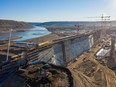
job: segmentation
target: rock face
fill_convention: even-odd
[[[6,20],[0,20],[0,30],[1,32],[0,33],[8,33],[9,31],[9,29],[13,29],[13,31],[16,31],[25,29],[29,28],[33,28],[34,27],[30,24],[20,21]]]

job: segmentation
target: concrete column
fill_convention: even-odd
[[[115,55],[116,57],[115,50],[115,36],[111,36],[111,47],[110,54],[110,58],[108,62],[108,66],[111,68],[112,68],[116,67],[116,60]]]
[[[113,58],[114,57],[115,49],[115,37],[113,36],[111,36],[111,46],[110,57]]]
[[[67,62],[66,53],[66,49],[65,42],[63,40],[61,43],[62,47],[63,57],[65,62]]]
[[[69,40],[66,40],[61,42],[62,46],[63,57],[65,62],[66,62],[66,63],[70,61],[70,45]]]

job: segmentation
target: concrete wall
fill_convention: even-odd
[[[65,64],[65,60],[63,54],[64,56],[62,43],[57,43],[59,44],[56,44],[53,46],[55,58],[57,62],[56,63],[58,66],[59,64],[64,65]]]
[[[100,33],[99,35],[100,32],[96,32],[92,34],[87,36],[78,37],[73,39],[65,40],[63,42],[55,44],[53,47],[54,49],[54,54],[57,61],[58,59],[59,62],[56,64],[61,64],[59,63],[64,64],[65,64],[71,61],[72,60],[74,60],[78,56],[84,52],[90,49],[94,44],[95,43],[97,42],[100,37]],[[59,61],[60,59],[61,61]]]
[[[37,56],[38,56],[38,60],[41,60],[46,62],[51,63],[58,65],[65,65],[69,62],[73,60],[83,53],[84,52],[90,49],[99,39],[101,34],[100,35],[100,31],[97,31],[88,35],[84,35],[80,37],[77,37],[65,39],[62,40],[57,42],[58,43],[53,44],[52,47],[48,49],[38,53]]]

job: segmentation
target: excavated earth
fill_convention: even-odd
[[[116,87],[116,75],[112,70],[108,68],[106,63],[104,62],[98,62],[96,59],[95,55],[94,55],[99,48],[97,45],[96,47],[92,48],[91,51],[84,53],[77,58],[76,57],[75,61],[70,62],[67,67],[56,66],[51,64],[44,63],[40,63],[33,65],[31,65],[27,67],[25,67],[19,70],[19,72],[7,80],[3,87]]]

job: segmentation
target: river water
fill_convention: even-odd
[[[27,30],[16,32],[12,32],[11,36],[21,37],[21,38],[13,40],[14,41],[21,41],[34,38],[44,36],[51,33],[52,32],[49,32],[46,28],[37,26],[34,27],[36,28],[25,29]],[[9,36],[9,34],[0,34],[0,40],[4,40],[8,38]]]

